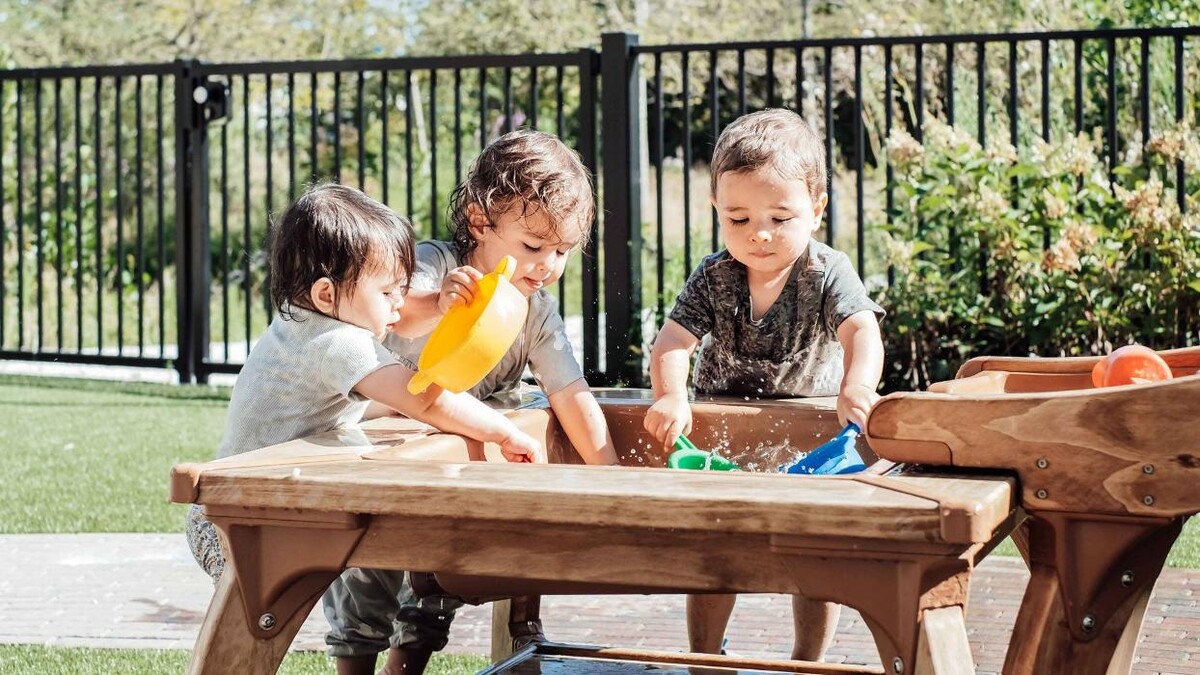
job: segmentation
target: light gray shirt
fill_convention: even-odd
[[[821,243],[811,240],[808,249],[794,264],[787,281],[777,300],[758,320],[753,319],[746,267],[724,250],[705,257],[689,277],[669,317],[701,340],[692,381],[697,393],[766,397],[837,395],[843,375],[843,350],[837,339],[837,328],[848,316],[868,310],[881,319],[885,312],[870,298],[846,255]]]
[[[527,366],[540,387],[548,396],[556,393],[585,376],[573,353],[562,318],[558,312],[556,299],[544,290],[539,290],[529,297],[529,309],[525,325],[512,346],[497,365],[470,393],[480,399],[492,398],[515,403],[522,376]],[[439,290],[444,278],[452,269],[465,264],[456,254],[452,244],[438,241],[424,241],[416,247],[417,266],[411,281],[413,290]],[[386,338],[386,344],[404,364],[415,370],[428,335],[411,340],[391,335]]]
[[[352,390],[361,380],[379,368],[397,363],[395,357],[369,331],[317,313],[294,307],[294,320],[277,315],[266,332],[250,352],[233,389],[225,431],[217,453],[222,458],[341,427],[356,427],[370,401]]]

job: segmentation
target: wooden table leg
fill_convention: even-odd
[[[217,587],[193,650],[187,672],[190,675],[225,675],[231,673],[246,675],[264,675],[275,673],[294,638],[320,595],[306,602],[267,639],[256,637],[247,622],[247,613],[238,577],[235,571],[227,567]]]
[[[915,669],[915,673],[920,674],[926,673],[940,675],[971,675],[975,670],[966,631],[963,608],[959,605],[926,610],[922,614],[921,625]]]

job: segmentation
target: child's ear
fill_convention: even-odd
[[[819,224],[825,212],[825,210],[828,204],[828,194],[824,192],[813,202],[814,211],[813,218],[815,222]]]
[[[334,316],[336,312],[336,287],[330,278],[326,277],[322,277],[312,284],[310,291],[310,300],[314,308],[319,312],[328,316]]]
[[[468,224],[472,235],[476,240],[481,239],[487,229],[491,224],[486,214],[481,206],[476,203],[469,203],[466,208]]]

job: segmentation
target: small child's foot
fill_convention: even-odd
[[[388,657],[384,666],[377,675],[422,675],[432,655],[432,651],[423,649],[393,648],[388,651]]]
[[[509,629],[512,638],[513,650],[516,651],[532,643],[538,643],[547,642],[545,637],[540,619],[536,619],[529,621],[524,621],[510,622]]]

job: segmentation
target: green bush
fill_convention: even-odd
[[[924,127],[924,144],[900,130],[887,139],[889,158],[895,168],[895,208],[885,228],[892,283],[879,293],[887,312],[888,389],[924,388],[929,382],[950,378],[961,361],[976,355],[1062,356],[1104,353],[1121,344],[1136,342],[1161,349],[1195,343],[1200,325],[1200,178],[1200,134],[1185,125],[1166,129],[1127,156],[1111,172],[1098,156],[1101,140],[1082,134],[1053,143],[1039,141],[1020,151],[1003,142],[984,147],[963,131],[936,121]],[[1176,184],[1179,160],[1191,171],[1183,186]],[[1187,203],[1181,212],[1177,199],[1181,187]]]

